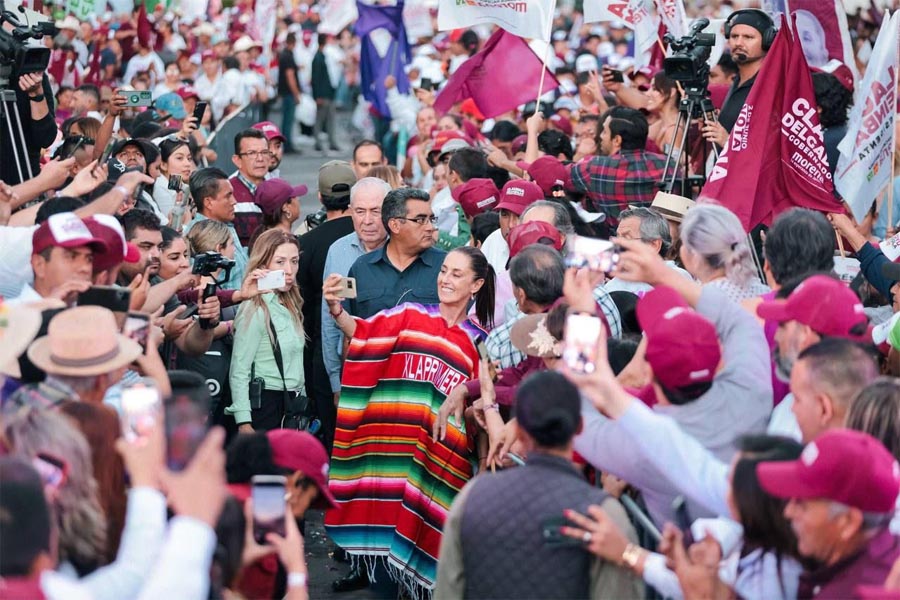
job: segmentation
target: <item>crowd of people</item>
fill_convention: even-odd
[[[750,233],[727,207],[658,191],[667,177],[696,182],[715,147],[724,147],[767,56],[776,23],[770,14],[746,2],[685,2],[690,17],[725,17],[726,51],[711,70],[709,92],[719,117],[679,124],[682,86],[660,69],[634,66],[635,36],[622,22],[587,23],[566,4],[554,16],[549,65],[560,85],[529,104],[487,119],[471,98],[441,114],[433,107],[442,87],[491,34],[485,26],[417,38],[402,87],[393,74],[378,82],[390,113],[380,111],[362,84],[359,37],[351,24],[336,34],[322,31],[325,2],[280,5],[270,45],[253,19],[253,0],[242,0],[191,19],[174,4],[77,18],[42,7],[57,22],[47,71],[11,74],[21,132],[0,130],[0,598],[308,598],[310,577],[303,537],[307,511],[321,509],[334,560],[350,563],[349,575],[326,584],[335,595],[364,588],[384,598],[900,598],[900,269],[880,243],[896,234],[880,197],[861,223],[846,214],[790,208]],[[860,74],[882,15],[874,7],[850,17],[858,64],[818,61],[812,75],[832,175]],[[302,182],[282,164],[286,154],[320,157],[316,181]],[[303,214],[300,201],[313,190],[319,210]]]

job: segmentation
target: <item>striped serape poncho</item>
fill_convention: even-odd
[[[329,484],[339,506],[326,514],[326,528],[331,538],[372,572],[377,562],[382,562],[393,577],[415,597],[427,596],[434,585],[443,525],[454,497],[472,476],[469,442],[465,432],[452,426],[443,442],[432,441],[432,427],[443,400],[455,386],[477,376],[478,357],[473,340],[486,334],[469,321],[450,328],[436,307],[409,303],[381,312],[366,320],[359,319],[344,366]]]

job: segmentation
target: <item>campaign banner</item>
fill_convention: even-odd
[[[267,58],[266,62],[268,63],[272,55],[272,45],[274,40],[277,17],[277,0],[256,0],[255,12],[254,13],[256,28],[263,46],[263,55]]]
[[[820,68],[834,58],[848,66],[853,74],[855,83],[859,83],[859,75],[856,66],[845,9],[841,0],[784,0],[784,8],[796,22],[795,33],[800,39],[807,62],[811,67]]]
[[[94,0],[68,0],[66,7],[67,11],[80,20],[87,20],[95,11],[94,4],[95,4]]]
[[[899,11],[885,18],[849,117],[846,135],[839,145],[840,154],[835,172],[838,191],[851,208],[854,216],[859,221],[863,219],[879,192],[889,183],[894,150],[898,76],[898,47],[900,31]]]
[[[556,0],[439,0],[438,9],[438,29],[443,31],[470,27],[483,24],[494,24],[519,37],[540,39],[546,41],[550,41],[551,32]]]
[[[792,207],[798,206],[826,212],[842,212],[841,206],[834,196],[811,78],[799,43],[784,23],[772,46],[730,134],[727,142],[700,195],[700,201],[718,202],[735,212],[747,232],[760,224],[770,224],[775,216]]]
[[[649,11],[643,0],[593,0],[584,3],[584,19],[586,23],[601,21],[620,21],[634,31],[635,51],[635,68],[639,68],[650,64],[651,57],[654,47],[658,42],[658,31],[659,19]]]
[[[880,242],[879,247],[884,255],[892,262],[896,261],[900,256],[900,232],[891,237]]]
[[[429,7],[423,0],[407,0],[403,13],[403,18],[407,33],[408,39],[413,41],[423,38],[428,38],[433,36],[435,32]]]

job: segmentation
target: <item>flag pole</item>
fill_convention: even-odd
[[[895,121],[892,133],[893,138],[891,159],[891,176],[888,185],[888,205],[886,231],[894,229],[893,212],[894,190],[894,182],[896,167],[897,125]],[[895,70],[895,74],[900,68],[900,49],[895,42],[895,58],[894,62]],[[898,18],[896,12],[889,17],[894,19]]]
[[[539,113],[540,107],[540,99],[543,94],[543,88],[545,77],[547,70],[547,65],[549,58],[549,53],[552,46],[552,36],[551,39],[547,41],[547,45],[542,60],[542,68],[538,92],[536,100],[535,111]],[[556,0],[554,0],[551,7],[550,13],[548,17],[552,27],[553,16],[555,12],[556,4]]]

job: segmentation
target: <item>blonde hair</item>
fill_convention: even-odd
[[[249,276],[254,270],[267,268],[278,247],[284,244],[290,244],[296,246],[299,253],[300,247],[296,236],[280,229],[269,229],[261,234],[254,242],[245,273]],[[299,287],[296,281],[288,291],[284,292],[277,290],[273,292],[281,303],[290,313],[296,325],[300,335],[304,335],[302,310],[303,300],[300,294]],[[247,310],[263,310],[267,329],[270,317],[268,308],[261,294],[242,303],[239,312]],[[273,336],[275,332],[270,332]],[[248,318],[247,323],[251,322]]]
[[[389,165],[377,165],[369,170],[367,176],[385,181],[390,185],[391,189],[397,189],[403,186],[403,180],[399,171],[395,166]]]
[[[185,236],[190,250],[191,255],[194,255],[210,251],[217,252],[223,247],[227,245],[228,241],[232,239],[231,229],[224,223],[210,219],[206,219],[195,224]]]

